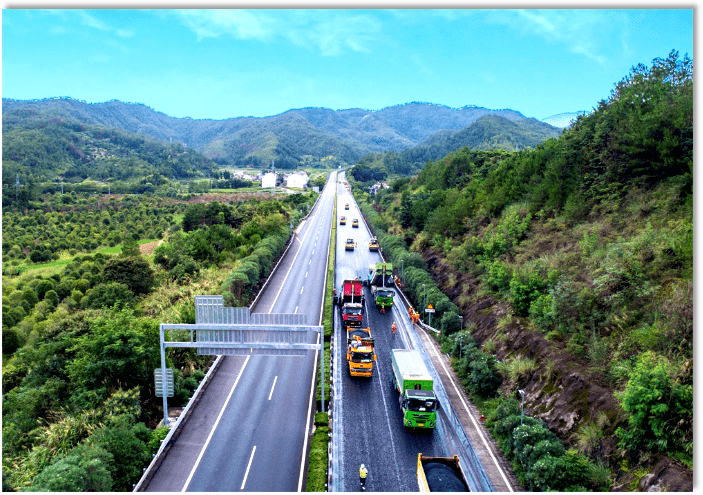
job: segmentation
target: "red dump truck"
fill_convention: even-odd
[[[356,327],[362,326],[364,298],[362,280],[354,280],[344,280],[341,289],[336,293],[335,302],[341,306],[342,320],[343,327],[351,326]]]

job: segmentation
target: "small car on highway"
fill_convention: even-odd
[[[349,203],[346,203],[345,206],[345,210],[349,210]]]
[[[345,216],[341,216],[340,221],[340,225],[345,225],[346,223],[346,218]]]
[[[359,226],[359,220],[357,219],[353,219],[352,226],[354,228],[358,228]]]
[[[348,238],[346,241],[345,246],[345,250],[349,251],[349,250],[353,251],[355,248],[355,242],[353,238]]]

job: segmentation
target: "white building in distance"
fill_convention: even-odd
[[[297,188],[302,189],[306,187],[308,183],[308,174],[304,172],[299,172],[293,173],[287,175],[285,179],[287,187],[292,188]]]
[[[276,184],[277,179],[277,175],[275,173],[269,172],[265,174],[264,174],[261,180],[261,187],[264,188],[274,188]]]

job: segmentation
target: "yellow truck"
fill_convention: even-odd
[[[419,452],[417,466],[417,479],[420,492],[467,492],[471,491],[467,480],[458,456],[448,457],[438,457],[426,456]]]
[[[343,225],[347,224],[346,223],[346,218],[345,216],[341,216],[340,220],[340,224]]]
[[[352,227],[354,228],[358,228],[359,226],[359,220],[355,218],[352,222]]]
[[[380,247],[378,240],[376,237],[372,237],[370,241],[369,242],[369,250],[372,251],[378,251]]]
[[[374,341],[371,336],[370,328],[366,328],[347,326],[347,340],[348,344],[347,359],[351,376],[356,376],[371,377],[373,372],[374,363],[376,359],[374,348]]]

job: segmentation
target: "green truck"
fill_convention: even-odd
[[[391,349],[392,365],[392,379],[393,385],[399,393],[399,401],[405,427],[434,428],[436,424],[439,402],[433,390],[433,380],[419,353],[415,350],[401,349]]]
[[[393,306],[393,298],[396,292],[393,290],[394,282],[392,273],[393,268],[391,263],[378,262],[370,266],[369,273],[368,283],[372,291],[376,307],[384,311]]]

